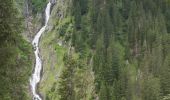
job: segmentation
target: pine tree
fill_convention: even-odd
[[[99,95],[99,100],[111,100],[109,89],[108,89],[106,84],[103,82],[101,83],[101,87]]]
[[[144,100],[160,100],[160,82],[158,78],[155,78],[150,75],[149,77],[148,75],[148,79],[144,80],[144,81],[143,85],[144,83],[143,90],[143,97],[142,95],[143,99]]]
[[[29,77],[31,70],[31,61],[29,57],[30,57],[31,49],[30,45],[24,40],[23,39],[20,34],[22,29],[21,24],[22,19],[18,16],[18,12],[17,10],[14,6],[14,1],[12,0],[4,0],[6,1],[1,1],[0,6],[0,31],[0,89],[1,87],[0,94],[0,98],[3,100],[12,100],[10,99],[17,100],[21,100],[28,99],[26,92],[27,91],[25,87],[28,84],[27,81]]]
[[[60,75],[60,79],[58,93],[60,96],[60,100],[75,100],[75,97],[74,84],[72,79],[74,75],[74,68],[76,68],[76,63],[70,56],[66,56],[64,57],[65,65],[65,69],[63,71],[61,77]]]
[[[170,77],[169,79],[170,71],[170,61],[169,63],[170,59],[170,55],[168,54],[165,59],[164,63],[162,67],[161,74],[161,87],[162,91],[161,91],[163,94],[165,96],[169,94],[170,94],[170,83],[169,85],[170,81]]]

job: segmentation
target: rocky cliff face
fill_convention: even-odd
[[[24,39],[31,43],[35,35],[39,30],[44,23],[44,10],[41,12],[35,13],[37,14],[33,13],[33,9],[32,2],[31,0],[16,0],[16,9],[17,7],[20,13],[20,15],[23,19],[22,23],[23,27],[24,28],[22,32],[22,37],[23,35]],[[32,95],[31,92],[29,85],[29,79],[27,80],[28,84],[27,88],[28,92],[27,92],[30,98],[29,98],[30,100],[32,96],[30,95]],[[33,64],[35,60],[34,61],[35,57],[34,56],[31,56],[32,62],[33,66],[32,64],[32,69],[29,70],[33,70],[34,66],[34,64]],[[33,53],[31,54],[33,55]]]
[[[24,11],[23,9],[24,24],[24,29],[25,27],[23,34],[23,35],[26,39],[27,40],[31,42],[34,36],[38,31],[44,23],[43,24],[44,20],[43,22],[44,17],[43,19],[44,14],[43,16],[44,11],[40,12],[36,14],[33,14],[33,12],[31,0],[25,0],[24,3],[23,7]]]
[[[24,29],[25,27],[23,34],[23,35],[27,40],[31,42],[33,38],[38,31],[41,27],[42,26],[44,25],[44,15],[45,17],[44,12],[45,9],[42,10],[42,11],[35,14],[34,12],[33,14],[33,6],[31,0],[25,0],[24,3],[23,8],[20,9],[24,9],[22,11],[24,19]],[[52,5],[53,7],[56,2],[56,0],[50,0],[53,5]]]
[[[50,0],[51,3],[54,4],[56,3],[56,0]]]

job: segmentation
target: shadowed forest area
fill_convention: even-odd
[[[21,35],[22,30],[23,32],[22,22],[21,24],[23,17],[22,19],[20,15],[19,17],[19,13],[14,4],[13,0],[1,0],[0,7],[0,100],[28,100],[24,98],[29,98],[28,94],[28,90],[30,89],[27,88],[28,84],[28,79],[31,74],[32,64],[33,64],[31,58],[32,54],[32,48],[30,44],[26,41],[25,41]]]

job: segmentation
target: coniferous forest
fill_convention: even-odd
[[[20,33],[23,31],[22,24],[22,19],[20,15],[19,17],[19,11],[15,8],[13,0],[1,0],[0,3],[0,100],[27,100],[24,98],[28,98],[29,97],[27,92],[29,92],[27,88],[27,85],[29,85],[28,80],[29,76],[31,75],[32,63],[31,59],[32,53],[31,45],[23,39],[23,38]]]
[[[34,100],[35,97],[32,93],[29,80],[34,70],[35,62],[34,52],[35,47],[30,45],[36,34],[44,24],[46,7],[47,3],[51,1],[50,17],[46,28],[40,39],[39,46],[40,52],[39,54],[42,61],[41,79],[36,88],[36,92],[40,96],[42,100],[170,100],[170,0],[48,0],[0,0],[0,82],[0,100]]]

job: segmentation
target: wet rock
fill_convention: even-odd
[[[56,0],[50,0],[51,3],[54,4],[56,3]]]

